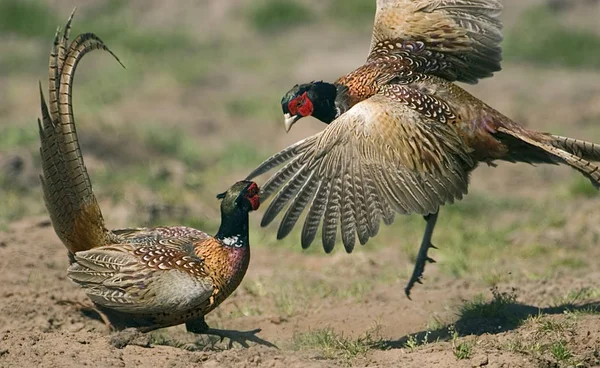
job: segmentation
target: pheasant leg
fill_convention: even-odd
[[[432,235],[435,227],[438,215],[438,212],[424,216],[424,218],[427,222],[423,238],[416,260],[412,275],[405,289],[406,296],[410,299],[410,292],[415,283],[422,283],[421,279],[427,262],[436,263],[433,259],[429,257],[427,253],[429,248],[437,249],[431,242]]]
[[[217,336],[221,338],[221,342],[225,338],[229,339],[229,348],[233,347],[233,343],[236,342],[247,349],[249,346],[247,342],[250,341],[258,344],[277,348],[277,346],[266,340],[260,338],[255,335],[261,331],[261,329],[257,329],[248,331],[225,330],[210,328],[205,322],[203,317],[198,318],[198,319],[187,321],[186,326],[187,331],[198,334],[203,334]]]

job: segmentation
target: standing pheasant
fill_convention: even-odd
[[[420,282],[427,261],[433,262],[428,253],[440,206],[461,199],[467,192],[469,175],[481,161],[493,166],[496,160],[533,163],[567,164],[586,176],[597,188],[600,183],[598,167],[587,160],[600,160],[600,146],[588,142],[525,129],[452,82],[474,83],[500,70],[501,52],[501,4],[495,0],[378,0],[371,45],[366,63],[333,83],[313,82],[294,86],[281,100],[287,132],[301,117],[312,116],[328,125],[323,131],[294,144],[266,160],[247,177],[251,179],[281,165],[286,164],[263,185],[261,197],[262,201],[277,191],[260,224],[265,227],[289,204],[278,230],[278,240],[288,235],[305,209],[310,204],[301,235],[302,248],[310,247],[322,219],[322,244],[327,253],[334,248],[338,226],[347,253],[353,251],[356,236],[362,245],[378,233],[380,221],[391,225],[396,213],[405,214],[415,213],[423,215],[427,223],[413,273],[405,289],[408,297],[415,282]]]
[[[113,329],[120,330],[131,327],[143,332],[159,328],[185,323],[188,331],[226,337],[247,347],[247,341],[270,344],[254,335],[261,330],[245,332],[211,329],[204,321],[204,316],[218,306],[238,287],[248,268],[250,257],[248,226],[249,212],[259,208],[259,187],[252,181],[239,181],[218,197],[221,201],[221,224],[216,236],[185,226],[107,230],[82,158],[74,121],[71,97],[74,73],[79,61],[88,52],[97,49],[105,50],[118,59],[97,36],[91,33],[80,34],[68,45],[72,13],[62,35],[57,32],[50,57],[49,80],[49,105],[47,105],[40,85],[42,120],[39,125],[43,174],[41,178],[45,203],[57,235],[68,249],[71,265],[68,270],[68,276],[82,287],[106,323]]]

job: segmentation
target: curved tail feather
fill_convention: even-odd
[[[600,161],[600,145],[594,143],[572,138],[554,135],[551,135],[552,139],[551,144],[555,147],[562,149],[568,152],[587,160],[596,161]]]
[[[497,131],[507,134],[524,142],[548,154],[551,162],[567,164],[581,173],[591,181],[595,188],[600,188],[600,168],[587,160],[597,160],[599,156],[598,149],[598,145],[570,138],[555,136],[551,136],[553,140],[535,139],[531,136],[515,130],[504,127],[500,127]]]
[[[42,121],[38,119],[39,131],[41,143],[40,152],[42,160],[42,172],[41,179],[45,204],[50,216],[55,232],[71,253],[89,249],[110,243],[114,235],[105,228],[103,216],[92,190],[92,186],[82,157],[75,125],[72,106],[72,91],[73,77],[78,63],[84,55],[93,50],[100,49],[107,51],[120,62],[98,37],[91,33],[86,33],[78,36],[68,46],[70,26],[73,15],[72,13],[62,35],[58,29],[50,56],[49,69],[49,107],[46,103],[41,84],[40,90]]]

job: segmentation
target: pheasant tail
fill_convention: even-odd
[[[600,188],[600,168],[588,160],[597,161],[600,159],[600,145],[576,139],[546,134],[529,134],[524,130],[522,131],[505,127],[501,127],[497,130],[502,133],[507,134],[524,142],[535,150],[540,150],[548,154],[550,162],[567,164],[587,177],[596,188]],[[527,158],[527,152],[523,152],[525,160]]]
[[[587,160],[596,161],[600,161],[600,144],[589,142],[572,138],[559,136],[555,135],[551,135],[551,144],[555,147],[565,150],[575,155]]]
[[[85,54],[96,49],[102,49],[112,53],[96,35],[89,33],[79,35],[68,45],[72,14],[62,35],[57,31],[50,57],[49,76],[49,108],[46,103],[41,84],[40,89],[42,120],[38,120],[41,144],[42,172],[41,179],[45,204],[48,211],[54,228],[58,236],[71,253],[89,249],[109,243],[112,235],[105,227],[102,214],[92,190],[92,186],[81,153],[73,115],[71,94],[74,74],[78,63]]]

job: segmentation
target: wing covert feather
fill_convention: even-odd
[[[307,139],[302,150],[289,155],[290,165],[280,160],[283,155],[277,154],[266,160],[260,167],[285,166],[268,179],[268,194],[278,192],[264,216],[262,225],[266,226],[289,204],[279,229],[278,238],[287,236],[303,211],[309,206],[302,230],[302,245],[305,249],[314,241],[319,225],[322,220],[322,243],[328,253],[334,247],[338,230],[341,229],[341,237],[347,252],[352,251],[357,235],[361,245],[377,234],[381,219],[387,224],[393,223],[395,213],[407,214],[414,213],[425,215],[436,212],[439,206],[460,198],[467,192],[468,174],[475,164],[461,138],[450,124],[441,123],[441,115],[432,116],[416,109],[401,99],[402,93],[394,85],[384,86],[382,92],[356,105],[329,125],[320,133]],[[253,178],[259,170],[250,175],[248,179]],[[282,152],[294,151],[288,148]]]
[[[410,68],[422,73],[436,75],[452,81],[460,81],[468,83],[476,83],[478,79],[492,76],[493,72],[499,71],[501,59],[502,24],[499,19],[503,4],[496,0],[378,0],[368,60],[384,60],[395,54],[400,59],[410,63]]]

